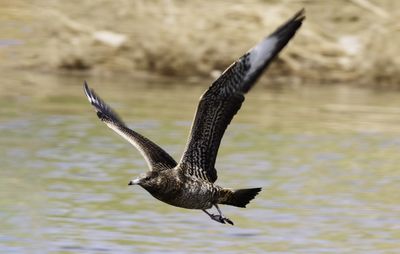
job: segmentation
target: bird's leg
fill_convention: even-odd
[[[222,213],[217,204],[213,205],[215,206],[219,214],[220,220],[222,220],[224,224],[226,222],[232,225],[234,225],[234,224],[230,219],[223,216]]]
[[[201,211],[203,211],[212,219],[218,222],[225,224],[227,222],[232,225],[234,225],[232,221],[229,219],[224,217],[221,212],[218,206],[216,205],[215,205],[219,213],[219,215],[209,213],[209,212],[204,209]]]
[[[203,211],[212,219],[218,222],[225,224],[225,222],[220,215],[212,214],[208,212],[204,209],[201,210]]]

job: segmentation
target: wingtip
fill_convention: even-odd
[[[299,21],[301,22],[306,18],[305,13],[306,12],[304,7],[297,12],[295,14],[292,19],[292,21]]]
[[[277,31],[280,30],[280,29],[292,24],[297,24],[298,28],[302,25],[302,23],[305,19],[306,18],[305,13],[305,8],[303,8],[298,11],[285,23],[279,27],[278,27]]]
[[[88,85],[86,80],[84,80],[84,86],[83,84],[84,90],[84,92],[87,97],[88,101],[92,104],[93,104],[93,90],[92,92]]]
[[[292,18],[291,18],[286,22],[277,28],[274,33],[271,34],[271,36],[277,36],[283,38],[285,38],[286,42],[285,44],[294,36],[296,32],[302,25],[306,17],[305,14],[305,8],[302,8],[294,14]]]
[[[83,82],[83,91],[84,91],[87,98],[90,103],[91,104],[93,105],[96,99],[96,95],[93,90],[94,89],[91,89],[85,79]]]
[[[86,95],[89,90],[89,88],[86,80],[85,79],[83,84],[84,92],[86,93]]]
[[[86,80],[84,80],[83,86],[86,91],[88,88],[88,84]]]
[[[297,16],[305,16],[305,11],[306,13],[305,7],[301,8],[297,13]]]

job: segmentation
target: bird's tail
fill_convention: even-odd
[[[262,189],[263,188],[250,188],[248,189],[237,189],[239,190],[224,189],[224,194],[219,203],[222,204],[230,205],[244,208]]]

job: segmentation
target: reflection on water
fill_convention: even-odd
[[[4,75],[0,90],[0,151],[2,162],[0,177],[0,249],[5,253],[203,253],[207,251],[223,253],[258,253],[265,251],[276,253],[392,253],[400,248],[400,200],[398,194],[400,179],[400,127],[400,93],[377,93],[360,89],[311,87],[298,89],[267,90],[257,86],[249,95],[241,111],[234,120],[224,138],[217,163],[220,185],[234,187],[264,187],[263,192],[245,209],[224,206],[222,211],[237,224],[233,227],[215,223],[199,211],[180,209],[160,203],[140,188],[128,187],[127,183],[133,177],[146,170],[146,164],[137,151],[101,123],[84,97],[81,84],[84,77],[53,77],[23,73],[10,73]],[[111,78],[107,80],[89,80],[89,84],[116,109],[129,125],[159,143],[178,160],[182,152],[199,95],[209,84],[166,85],[164,81],[144,82]]]

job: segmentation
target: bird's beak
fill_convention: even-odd
[[[129,185],[138,185],[140,183],[140,179],[139,178],[135,178],[137,179],[132,180],[127,184]]]

